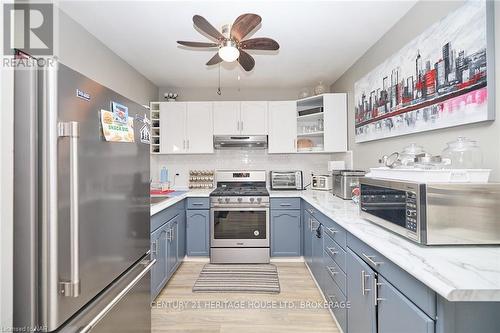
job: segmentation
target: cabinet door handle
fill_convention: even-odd
[[[183,150],[187,149],[186,148],[186,140],[183,140]]]
[[[296,145],[297,141],[296,139],[293,139],[293,145],[295,150],[297,147]]]
[[[327,248],[329,252],[333,255],[334,255],[338,254],[338,251],[335,251],[335,248]]]
[[[201,206],[204,204],[202,203],[196,202],[191,204],[194,206]]]
[[[332,228],[327,228],[329,231],[330,232],[333,234],[337,233],[339,231]]]
[[[371,291],[371,289],[367,289],[366,286],[366,278],[370,277],[370,275],[365,273],[365,272],[363,269],[361,272],[361,283],[362,295],[366,295],[367,293],[367,292]]]
[[[281,203],[280,206],[285,207],[289,207],[292,205],[288,203]]]
[[[334,268],[335,267],[329,267],[328,265],[327,269],[331,275],[335,275],[339,273],[340,272],[335,271]]]
[[[244,123],[245,122],[241,121],[241,131],[243,131],[244,127]]]
[[[374,289],[374,305],[377,306],[379,301],[384,301],[387,299],[378,297],[378,287],[383,285],[383,283],[381,283],[377,282],[377,279],[374,279],[374,283],[373,287]]]
[[[362,256],[370,263],[375,266],[378,266],[384,263],[382,262],[378,262],[374,260],[375,258],[375,256],[371,255],[372,256],[367,255],[364,253],[362,253]]]
[[[190,148],[190,144],[189,139],[185,141],[187,142],[186,147],[187,145],[187,150],[191,149]]]
[[[240,129],[240,121],[237,121],[237,130],[239,133]]]
[[[156,240],[152,243],[153,247],[152,253],[155,257],[157,254],[157,242]]]
[[[172,241],[171,232],[172,234],[172,229],[168,229],[166,235],[167,242],[168,240],[169,242]]]

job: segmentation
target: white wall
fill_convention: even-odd
[[[353,151],[355,167],[364,169],[376,166],[381,155],[400,150],[409,143],[415,142],[425,147],[432,153],[440,153],[445,147],[446,143],[455,139],[459,136],[465,136],[478,141],[483,151],[485,167],[493,169],[492,180],[500,180],[500,111],[500,99],[497,94],[496,99],[497,121],[488,122],[432,131],[358,144],[354,143],[354,83],[422,32],[430,25],[436,22],[461,5],[461,1],[420,1],[389,31],[331,86],[332,92],[348,92],[348,123],[349,149]],[[496,52],[495,59],[496,67],[495,74],[497,83],[500,78],[500,3],[496,2],[495,19],[497,23],[495,29],[495,36]]]
[[[65,13],[59,10],[57,35],[58,35],[55,51],[61,62],[79,72],[124,96],[142,105],[149,105],[149,102],[157,100],[158,89],[155,85],[106,46]]]
[[[151,176],[153,181],[158,181],[161,167],[166,166],[169,172],[169,179],[172,186],[175,179],[175,187],[180,188],[184,188],[188,186],[188,182],[189,170],[220,170],[227,169],[264,170],[268,171],[273,170],[302,170],[304,174],[304,182],[306,186],[310,181],[310,176],[311,172],[318,173],[327,173],[327,162],[333,159],[343,160],[346,155],[341,153],[337,154],[267,154],[267,150],[216,150],[214,154],[206,155],[153,155],[151,165]],[[174,177],[177,172],[180,176]]]
[[[179,94],[178,101],[215,101],[248,100],[297,100],[301,88],[282,88],[278,87],[268,88],[244,88],[239,89],[236,87],[226,88],[222,88],[222,94],[218,96],[216,86],[208,88],[204,87],[198,88],[178,88],[160,87],[158,90],[158,100],[163,101],[165,100],[163,96],[165,92],[176,92]]]

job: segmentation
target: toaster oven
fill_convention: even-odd
[[[271,171],[270,176],[271,190],[303,190],[303,176],[302,171]]]

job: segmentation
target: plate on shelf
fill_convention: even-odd
[[[311,150],[314,151],[323,151],[324,149],[324,147],[318,146],[314,147],[313,146]]]
[[[308,147],[304,148],[298,148],[297,151],[299,152],[303,152],[312,151],[312,148],[311,147]]]

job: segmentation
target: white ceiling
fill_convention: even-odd
[[[331,84],[337,79],[410,9],[416,1],[234,1],[64,1],[59,4],[64,11],[131,65],[158,86],[177,88],[190,87],[216,87],[219,70],[217,65],[210,68],[204,64],[214,55],[215,50],[192,50],[177,45],[176,40],[199,41],[209,41],[193,28],[192,16],[196,14],[202,15],[217,28],[232,21],[242,13],[256,13],[262,17],[261,28],[254,33],[252,37],[271,37],[280,43],[280,51],[273,53],[250,51],[256,61],[256,67],[249,73],[244,72],[236,63],[224,64],[221,70],[223,86],[258,87],[308,87],[321,80]]]

